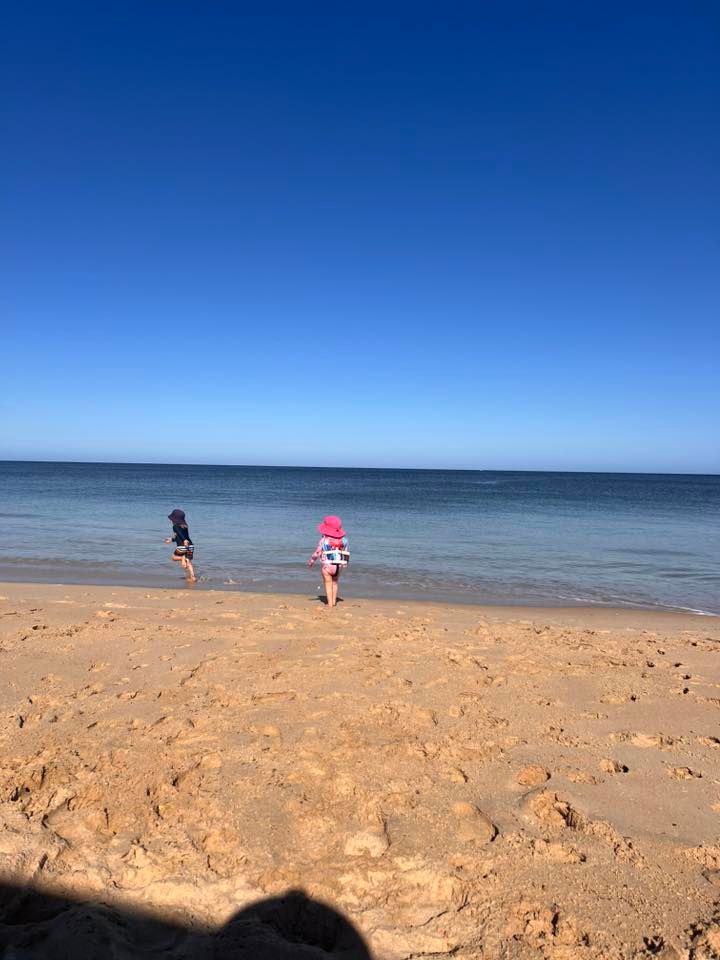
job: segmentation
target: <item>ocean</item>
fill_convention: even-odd
[[[0,580],[177,587],[183,584],[182,573],[169,559],[172,548],[162,542],[171,530],[166,516],[176,506],[186,511],[196,549],[197,589],[210,588],[316,594],[321,580],[318,567],[308,570],[306,562],[317,541],[316,525],[325,514],[340,514],[350,539],[351,564],[341,584],[341,595],[459,602],[563,606],[586,605],[681,610],[720,614],[720,476],[219,466],[21,462],[0,461]]]

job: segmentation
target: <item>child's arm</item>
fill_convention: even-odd
[[[308,566],[311,568],[322,552],[322,538],[318,543],[318,544],[314,552],[311,556],[308,562]]]

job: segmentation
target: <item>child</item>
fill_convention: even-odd
[[[165,543],[175,542],[176,548],[171,558],[175,562],[179,562],[186,571],[188,581],[195,582],[196,578],[192,562],[194,552],[184,511],[175,508],[168,517],[173,526],[173,537],[165,539]]]
[[[327,516],[318,527],[321,537],[314,552],[307,563],[310,568],[317,559],[321,557],[321,570],[324,583],[328,607],[334,607],[337,602],[337,595],[340,573],[342,569],[349,561],[348,541],[339,516]]]

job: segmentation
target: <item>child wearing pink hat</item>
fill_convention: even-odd
[[[336,605],[339,580],[341,571],[349,562],[348,540],[339,517],[335,516],[327,516],[317,528],[321,535],[316,548],[307,564],[311,568],[319,557],[321,561],[321,569],[327,601],[327,606],[332,608]]]

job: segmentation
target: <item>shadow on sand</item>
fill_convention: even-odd
[[[353,925],[333,908],[309,898],[301,891],[293,890],[280,897],[258,901],[237,913],[224,927],[213,931],[185,926],[178,922],[159,919],[157,915],[96,902],[74,900],[47,894],[33,888],[0,884],[0,956],[5,960],[132,960],[137,957],[163,960],[320,960],[372,960],[369,949]]]

